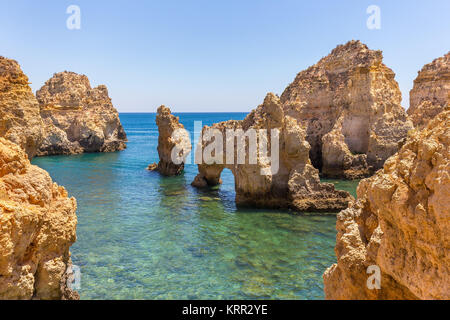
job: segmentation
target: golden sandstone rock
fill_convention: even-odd
[[[415,127],[422,128],[432,119],[438,114],[444,110],[445,106],[450,105],[450,51],[447,54],[424,66],[414,81],[414,86],[410,93],[410,106],[407,112],[413,122]]]
[[[64,188],[54,183],[47,172],[30,163],[24,151],[17,145],[0,137],[0,299],[72,299],[77,298],[77,294],[68,288],[65,281],[67,276],[66,272],[71,263],[70,258],[69,248],[76,239],[76,200],[68,197],[67,192]]]
[[[30,159],[37,155],[70,154],[86,152],[109,152],[123,150],[126,146],[126,135],[121,124],[116,110],[111,103],[106,87],[102,85],[92,89],[86,76],[80,75],[70,72],[64,72],[56,74],[36,93],[37,99],[32,93],[27,77],[22,71],[17,62],[0,56],[0,136],[5,138],[21,146],[26,152]]]
[[[42,120],[39,114],[39,105],[29,85],[28,78],[22,71],[19,65],[16,61],[9,59],[0,56],[0,137],[3,137],[17,144],[22,147],[30,158],[36,155],[39,146],[43,138]]]
[[[71,264],[69,248],[76,239],[76,202],[74,198],[69,199],[66,190],[53,182],[47,172],[30,164],[29,160],[38,153],[44,137],[43,123],[41,118],[39,105],[29,86],[28,79],[21,70],[16,61],[0,57],[0,299],[76,299],[79,295],[67,287],[66,280],[70,276]]]
[[[313,165],[321,170],[325,176],[353,179],[368,176],[383,166],[385,160],[396,152],[412,126],[411,122],[407,120],[406,112],[400,104],[401,94],[397,83],[394,78],[394,72],[382,63],[382,52],[369,50],[367,46],[358,41],[351,41],[346,44],[338,46],[327,56],[321,59],[318,63],[299,73],[295,79],[286,89],[280,97],[286,114],[307,125],[307,140],[311,146],[310,155]]]
[[[448,54],[423,68],[411,93],[410,117],[421,131],[413,130],[400,103],[401,97],[393,72],[383,64],[381,51],[371,51],[359,41],[352,41],[337,48],[315,65],[300,73],[279,99],[275,94],[268,94],[262,104],[241,121],[225,121],[203,129],[203,139],[199,140],[200,159],[209,152],[213,162],[202,162],[198,165],[199,173],[192,184],[198,188],[219,184],[221,172],[227,167],[235,175],[236,204],[260,207],[289,208],[299,211],[341,211],[337,218],[336,263],[324,273],[325,294],[328,299],[450,299],[450,286],[450,110],[448,106]],[[69,247],[76,239],[76,200],[68,197],[66,190],[54,183],[45,171],[30,164],[27,156],[122,150],[125,146],[126,136],[104,85],[91,89],[87,77],[68,72],[56,74],[37,92],[40,108],[28,84],[28,79],[15,61],[0,57],[0,299],[73,299],[79,296],[65,285],[71,269]],[[158,151],[161,161],[148,167],[165,175],[178,175],[184,168],[183,161],[191,150],[189,135],[167,107],[158,108],[157,122],[159,130]],[[320,183],[318,171],[312,164],[328,176],[350,178],[364,177],[383,167],[372,177],[362,181],[358,187],[358,200],[354,200],[347,192],[335,190],[332,184]],[[247,132],[255,130],[257,144],[244,146],[244,158],[256,157],[256,163],[240,163],[239,142],[226,134],[228,130]],[[381,271],[381,289],[370,289],[367,285],[368,269],[376,265]],[[223,150],[208,148],[220,139]],[[279,157],[275,172],[273,158],[275,150]],[[260,145],[265,145],[270,157],[261,152]],[[231,161],[227,159],[231,147]]]
[[[39,104],[29,86],[28,79],[15,61],[0,57],[0,299],[76,299],[79,295],[67,287],[67,279],[71,277],[71,264],[69,248],[76,239],[76,200],[68,197],[66,190],[52,182],[47,172],[30,164],[29,159],[37,155],[64,154],[101,151],[107,152],[125,149],[126,135],[121,125],[117,112],[112,105],[105,86],[100,86],[91,90],[87,77],[68,72],[56,74],[37,93]]]
[[[235,178],[236,201],[237,205],[248,205],[256,207],[283,208],[291,208],[297,211],[337,211],[347,207],[351,197],[347,192],[335,190],[332,184],[320,183],[318,172],[311,164],[309,157],[309,145],[305,140],[306,132],[293,117],[285,116],[280,100],[276,95],[269,93],[262,104],[254,110],[242,121],[231,120],[215,124],[211,127],[205,126],[196,151],[196,160],[198,164],[199,173],[191,185],[198,187],[204,187],[219,184],[221,172],[226,168],[231,170]],[[205,159],[205,155],[209,154],[208,149],[216,139],[221,139],[219,148],[210,152],[212,159]],[[243,133],[255,132],[253,142],[250,134],[244,137],[240,148],[239,137],[235,136],[239,129]],[[267,156],[270,150],[271,161],[267,161],[265,152],[261,148],[262,143],[266,145]],[[251,163],[250,158],[254,154],[255,162]],[[275,140],[274,134],[278,136]],[[273,163],[279,161],[278,165]],[[279,155],[274,157],[275,153]]]
[[[88,78],[84,75],[66,71],[54,74],[36,94],[41,108],[40,112],[44,125],[44,138],[38,150],[38,155],[73,154],[87,152],[111,152],[126,149],[126,135],[120,122],[117,110],[112,105],[106,86],[102,85],[95,88],[91,88]]]
[[[450,108],[446,108],[421,131],[413,130],[404,145],[397,154],[386,161],[384,168],[368,179],[362,180],[358,188],[358,200],[352,203],[349,208],[338,214],[337,227],[338,232],[335,250],[338,262],[324,273],[325,293],[327,299],[450,299]],[[366,284],[368,277],[367,268],[372,265],[378,266],[381,271],[381,289],[369,290]]]
[[[159,133],[158,144],[158,152],[160,160],[158,164],[150,164],[147,169],[151,171],[157,171],[163,175],[170,176],[181,174],[184,168],[184,161],[191,151],[191,144],[189,134],[184,128],[184,126],[179,122],[179,118],[172,115],[170,109],[162,105],[157,110],[156,122],[158,126]]]

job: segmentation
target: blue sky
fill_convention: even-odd
[[[117,110],[124,112],[154,112],[160,104],[165,104],[177,112],[247,112],[260,104],[268,91],[280,94],[298,72],[317,62],[337,45],[357,38],[373,49],[383,50],[386,65],[393,69],[403,94],[403,105],[407,107],[413,81],[421,67],[450,50],[450,1],[446,0],[394,0],[321,0],[312,1],[288,0],[242,0],[142,1],[64,0],[44,1],[0,0],[0,54],[18,61],[30,79],[33,90],[39,89],[54,72],[68,70],[88,75],[92,85],[106,84]],[[67,7],[74,4],[81,8],[81,30],[70,30],[66,28]],[[370,30],[365,26],[369,15],[365,12],[369,5],[378,5],[381,10],[381,30]]]

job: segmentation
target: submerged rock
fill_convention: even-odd
[[[184,168],[184,162],[191,150],[191,144],[189,134],[184,128],[183,124],[179,123],[179,118],[172,115],[170,109],[162,104],[157,111],[156,122],[158,126],[159,135],[158,144],[159,163],[150,164],[147,169],[153,171],[157,171],[163,175],[172,176],[181,174]]]
[[[407,112],[415,127],[422,128],[426,126],[428,122],[438,114],[444,110],[445,106],[450,105],[450,51],[447,54],[424,66],[421,71],[419,71],[418,76],[414,81],[414,86],[410,93],[410,106]]]
[[[76,200],[68,197],[67,191],[62,187],[54,183],[47,172],[31,164],[23,150],[17,145],[0,137],[0,299],[75,299],[79,296],[67,287],[66,281],[70,276],[71,264],[69,248],[76,239]]]
[[[406,112],[400,104],[401,94],[393,71],[383,64],[381,51],[369,50],[367,46],[358,41],[351,41],[346,44],[338,46],[327,56],[321,59],[318,63],[299,73],[294,80],[286,89],[280,97],[286,114],[307,125],[307,140],[311,146],[310,154],[313,165],[322,171],[323,175],[331,177],[353,179],[368,176],[383,166],[385,160],[396,152],[412,127],[412,123],[407,120]]]
[[[39,156],[61,154],[74,154],[86,152],[112,152],[125,149],[127,140],[125,132],[120,122],[117,110],[112,105],[106,86],[102,85],[92,89],[87,76],[65,71],[54,74],[36,94],[37,99],[40,105],[40,112],[44,125],[44,139],[37,152]]]
[[[191,184],[196,187],[212,186],[221,183],[220,176],[222,171],[226,168],[230,169],[235,177],[236,203],[240,205],[275,208],[292,208],[298,211],[335,211],[346,208],[351,197],[346,191],[336,191],[332,184],[320,183],[318,172],[311,164],[309,157],[310,146],[305,139],[306,135],[305,131],[294,118],[285,115],[279,98],[273,94],[268,94],[263,103],[254,110],[242,121],[231,120],[215,124],[211,127],[204,126],[197,150],[196,159],[199,173]],[[214,162],[204,158],[214,141],[218,143],[223,147],[223,152],[218,149],[211,152]],[[240,130],[248,135],[248,144],[233,135],[229,135],[230,130],[237,134]],[[264,143],[269,151],[272,162],[268,160],[261,147]],[[277,170],[274,171],[274,156],[279,153]],[[256,132],[252,141],[250,132]],[[249,159],[254,156],[254,163]],[[222,138],[223,142],[215,140]]]
[[[358,187],[358,200],[347,209],[338,214],[336,248],[337,263],[324,272],[325,294],[328,299],[450,299],[450,108],[442,112],[423,129],[411,132],[405,144],[396,155],[387,160],[383,169],[374,176],[361,182]],[[380,289],[369,289],[367,285],[369,265],[380,267],[381,275]]]
[[[30,159],[36,155],[38,148],[41,143],[43,136],[42,121],[39,112],[39,105],[30,87],[28,78],[22,71],[19,65],[16,61],[9,59],[0,56],[0,137],[3,137],[21,146],[25,151]]]

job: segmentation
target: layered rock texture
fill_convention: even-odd
[[[423,128],[432,119],[438,114],[443,111],[446,106],[450,105],[450,52],[445,55],[424,66],[414,81],[414,86],[410,93],[410,106],[407,112],[414,124],[418,128]]]
[[[60,154],[74,154],[86,152],[114,152],[126,148],[126,135],[119,119],[118,113],[111,103],[106,86],[102,85],[92,89],[86,76],[70,72],[55,73],[36,94],[37,99],[40,105],[40,112],[44,125],[44,138],[37,152],[38,156]]]
[[[179,117],[172,115],[170,109],[163,105],[158,108],[157,112],[156,121],[159,133],[158,144],[159,163],[150,164],[147,169],[151,171],[157,171],[163,175],[168,176],[172,176],[181,174],[184,168],[185,159],[191,151],[191,143],[189,133],[185,130],[183,125],[179,121]]]
[[[30,158],[35,156],[43,138],[43,134],[42,121],[39,112],[39,105],[29,85],[28,79],[21,69],[17,62],[0,56],[0,137],[3,137],[17,144],[22,147]]]
[[[450,110],[448,107],[436,117],[424,129],[411,132],[405,144],[396,155],[387,160],[383,169],[374,176],[361,182],[358,188],[358,200],[347,209],[338,214],[337,227],[338,233],[336,247],[337,263],[324,272],[325,292],[327,299],[450,299]],[[369,290],[366,284],[368,279],[367,268],[372,265],[378,266],[381,271],[380,290]]]
[[[318,172],[311,164],[309,157],[310,146],[306,140],[306,132],[293,117],[285,115],[279,98],[273,94],[267,94],[263,104],[254,110],[242,121],[232,120],[215,124],[211,127],[205,126],[196,151],[196,161],[198,165],[199,173],[191,185],[198,187],[212,186],[220,183],[221,172],[226,168],[231,170],[235,178],[236,200],[237,205],[248,205],[258,207],[281,208],[291,208],[298,211],[337,211],[346,207],[351,197],[347,192],[335,190],[332,184],[320,183]],[[240,132],[248,136],[241,139],[234,136]],[[218,146],[211,151],[212,145]],[[249,160],[254,155],[254,161]],[[256,132],[252,139],[252,132]],[[278,166],[274,163],[278,160]]]
[[[286,88],[281,97],[285,113],[307,126],[306,138],[311,146],[310,155],[313,165],[322,171],[325,176],[353,179],[368,176],[383,166],[386,159],[397,152],[408,131],[412,128],[412,123],[407,120],[406,112],[400,104],[401,94],[393,71],[383,64],[381,51],[369,50],[367,46],[358,41],[351,41],[346,44],[338,46],[327,56],[321,59],[318,63],[299,73],[293,82]]]
[[[108,152],[122,150],[126,147],[126,135],[121,124],[116,110],[111,103],[106,87],[102,85],[92,89],[87,77],[70,72],[64,72],[56,74],[38,91],[35,97],[30,88],[27,76],[23,73],[16,61],[0,57],[0,136],[5,138],[21,146],[26,152],[29,158],[39,155],[70,154],[86,152]]]
[[[30,163],[24,151],[17,145],[0,137],[0,299],[73,299],[78,297],[76,293],[71,291],[66,285],[67,271],[71,263],[70,258],[69,248],[76,239],[76,202],[74,198],[69,198],[65,189],[52,182],[47,172]]]
[[[78,299],[78,294],[67,287],[67,279],[72,276],[69,248],[76,239],[76,202],[74,198],[69,198],[65,189],[52,182],[47,172],[30,164],[29,160],[40,153],[40,149],[45,140],[44,124],[41,117],[39,103],[32,92],[27,78],[16,61],[0,57],[0,299]]]

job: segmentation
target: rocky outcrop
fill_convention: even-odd
[[[118,113],[111,103],[106,86],[102,85],[92,89],[89,80],[85,75],[81,75],[71,72],[63,72],[54,74],[36,94],[37,99],[40,105],[40,112],[44,125],[44,138],[37,152],[38,156],[61,154],[74,154],[86,152],[111,152],[126,149],[126,135],[119,119]]]
[[[39,105],[29,85],[29,81],[17,62],[0,56],[0,137],[3,137],[17,144],[22,147],[30,158],[36,155],[39,146],[42,140],[43,133],[41,118],[39,114]]]
[[[406,112],[400,104],[401,94],[393,71],[383,64],[381,51],[369,50],[367,46],[358,41],[351,41],[346,44],[338,46],[327,56],[321,59],[318,63],[299,73],[293,82],[286,88],[281,97],[285,113],[307,125],[307,140],[311,146],[310,155],[313,165],[322,171],[325,176],[353,179],[367,176],[383,166],[385,160],[396,152],[412,126],[411,122],[407,120]]]
[[[78,297],[76,293],[71,291],[66,285],[67,271],[71,263],[69,249],[76,239],[76,202],[74,198],[68,198],[67,191],[53,182],[47,172],[31,164],[23,150],[17,145],[0,137],[0,299],[73,299]]]
[[[30,158],[37,155],[72,154],[86,152],[109,152],[125,149],[126,135],[120,122],[117,111],[113,107],[105,85],[92,89],[86,76],[80,75],[70,72],[64,72],[56,74],[36,93],[37,98],[33,95],[27,78],[16,61],[0,57],[0,136],[5,138],[21,146]]]
[[[191,145],[189,133],[185,130],[183,125],[179,122],[179,118],[171,114],[171,110],[163,105],[158,108],[157,112],[156,121],[159,133],[158,144],[159,163],[150,164],[147,169],[151,171],[157,171],[163,175],[170,176],[179,175],[183,171],[185,160],[191,151]]]
[[[422,128],[432,119],[438,114],[444,110],[445,106],[450,105],[450,52],[445,55],[424,66],[414,81],[414,86],[410,93],[410,106],[407,112],[413,122],[415,127]]]
[[[205,126],[202,131],[202,137],[196,150],[196,161],[199,173],[191,185],[198,187],[205,187],[219,184],[221,172],[226,168],[230,169],[235,177],[236,203],[240,205],[275,208],[291,208],[298,211],[337,211],[346,207],[351,197],[347,192],[335,190],[332,184],[320,183],[318,172],[311,164],[309,157],[310,146],[305,140],[306,132],[295,119],[284,114],[280,99],[273,94],[267,94],[263,104],[254,110],[242,121],[232,120],[215,124],[211,127]],[[235,137],[241,132],[241,136]]]
[[[417,130],[411,132],[405,144],[397,154],[386,161],[384,168],[371,178],[362,181],[358,187],[358,200],[347,209],[338,214],[336,248],[337,263],[324,272],[325,292],[327,299],[450,299],[450,108],[442,112],[421,131]],[[372,265],[380,267],[381,273],[380,289],[369,290],[366,284],[368,279],[367,268]]]

